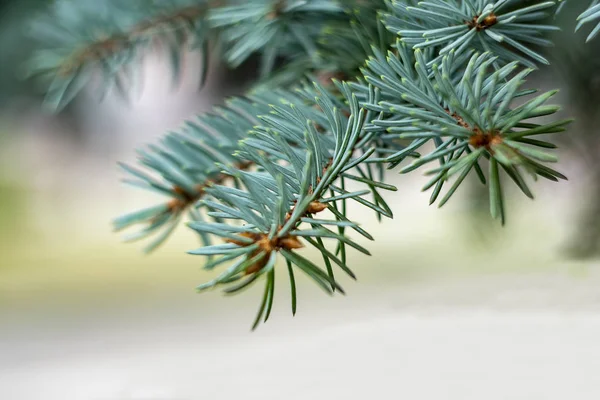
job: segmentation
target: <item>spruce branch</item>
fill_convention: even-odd
[[[342,80],[351,80],[360,75],[359,69],[371,53],[371,48],[376,47],[383,51],[389,48],[394,42],[395,36],[383,26],[378,15],[385,5],[383,0],[372,0],[368,2],[355,0],[343,3],[345,15],[329,19],[321,28],[319,34],[315,36],[314,53],[308,53],[301,51],[295,51],[289,63],[281,66],[260,84],[269,87],[277,87],[294,85],[300,77],[308,75],[311,80],[315,80],[324,85],[329,85],[331,78]]]
[[[548,32],[558,30],[558,27],[541,23],[556,5],[555,1],[532,1],[528,2],[509,0],[430,0],[421,2],[414,6],[409,2],[395,1],[390,4],[391,12],[386,15],[385,24],[393,32],[398,34],[403,42],[417,49],[437,47],[440,57],[454,51],[457,55],[467,51],[492,52],[503,62],[518,61],[522,64],[533,68],[537,63],[548,64],[547,59],[537,51],[535,47],[547,47],[553,44],[542,36]],[[440,58],[434,58],[431,62],[438,62]]]
[[[206,193],[207,187],[212,184],[225,182],[230,176],[222,174],[220,167],[216,163],[230,163],[243,170],[253,166],[250,161],[232,156],[238,149],[238,142],[244,138],[249,130],[260,121],[255,116],[268,112],[272,94],[232,98],[223,107],[216,107],[213,112],[198,116],[195,120],[189,121],[179,131],[168,134],[162,141],[162,146],[150,146],[148,150],[139,150],[140,162],[148,172],[125,164],[120,165],[130,177],[124,181],[128,184],[167,196],[168,200],[155,206],[130,213],[116,219],[113,224],[118,231],[135,226],[142,226],[141,230],[126,237],[126,241],[135,241],[152,236],[156,237],[145,248],[145,252],[150,252],[164,242],[176,227],[184,214],[188,212],[192,219],[202,218],[197,208],[197,203]]]
[[[263,319],[268,319],[272,299],[276,254],[280,254],[291,266],[289,270],[293,296],[292,302],[296,305],[293,269],[301,270],[328,294],[343,290],[334,277],[332,265],[337,265],[350,276],[355,277],[343,258],[338,257],[349,246],[365,254],[370,254],[367,250],[343,233],[336,232],[328,227],[349,228],[372,240],[370,235],[340,212],[338,202],[349,199],[356,200],[375,210],[379,207],[362,199],[366,191],[350,193],[334,184],[343,177],[387,190],[396,190],[393,186],[352,175],[347,172],[354,167],[354,158],[360,142],[364,120],[370,118],[364,110],[359,109],[357,98],[351,94],[347,84],[338,86],[349,102],[350,114],[347,118],[341,113],[324,89],[316,85],[315,107],[304,108],[319,112],[324,117],[317,121],[308,117],[302,110],[291,105],[273,108],[272,115],[262,118],[264,125],[254,130],[249,138],[241,142],[240,152],[245,158],[255,161],[258,171],[241,171],[223,165],[224,170],[242,182],[244,189],[216,185],[207,190],[212,198],[202,202],[209,210],[208,215],[223,221],[218,223],[196,222],[189,224],[194,230],[223,238],[226,243],[203,247],[189,253],[208,256],[220,255],[218,259],[209,261],[205,268],[212,269],[222,263],[236,261],[215,279],[200,286],[197,290],[204,290],[218,286],[225,286],[225,293],[236,293],[254,283],[260,276],[266,275],[264,296],[253,328]],[[307,244],[313,246],[322,254],[327,272],[297,252]],[[329,239],[337,243],[336,251],[327,250],[324,244]],[[334,215],[333,220],[319,216],[326,209]],[[371,101],[376,101],[376,93],[371,91]],[[316,122],[324,132],[316,130]]]
[[[202,219],[198,201],[205,197],[210,197],[211,186],[231,182],[241,185],[242,181],[236,179],[234,174],[223,174],[223,164],[235,170],[249,170],[258,164],[254,153],[241,152],[239,143],[243,140],[247,146],[255,146],[258,150],[281,155],[281,145],[296,147],[302,144],[303,137],[300,130],[303,125],[296,121],[296,125],[292,125],[284,118],[271,114],[272,107],[279,105],[302,110],[303,114],[312,120],[325,139],[331,134],[323,129],[327,122],[325,115],[315,107],[314,99],[316,92],[307,87],[291,90],[257,90],[244,97],[235,97],[228,100],[224,106],[216,107],[213,112],[203,114],[185,123],[181,129],[164,136],[160,146],[154,145],[139,151],[139,161],[144,170],[125,164],[119,164],[129,177],[123,180],[126,184],[166,196],[168,199],[154,206],[132,212],[115,219],[112,224],[117,232],[139,226],[139,230],[125,236],[126,241],[131,242],[152,238],[144,248],[144,252],[151,252],[165,242],[187,213],[190,220]],[[263,129],[260,125],[263,120],[280,127],[296,127],[296,137],[288,136],[285,143],[273,143],[267,140],[271,138],[269,133],[248,135],[253,129],[257,132]],[[376,187],[371,187],[375,199],[374,210],[379,214],[391,216],[391,210],[385,205]],[[329,102],[335,103],[340,112],[349,114],[349,107],[330,91],[325,91]],[[209,238],[206,234],[202,239],[207,244]]]
[[[417,150],[431,140],[436,149],[401,169],[401,173],[407,173],[432,162],[439,162],[439,166],[426,172],[433,177],[425,186],[424,191],[434,187],[431,203],[436,201],[444,184],[451,178],[456,179],[440,202],[440,207],[446,203],[471,171],[475,171],[483,184],[488,183],[479,162],[488,160],[489,168],[491,213],[494,218],[500,218],[504,223],[504,210],[498,170],[502,169],[517,185],[527,197],[534,198],[522,174],[530,175],[535,181],[539,176],[555,181],[565,178],[562,174],[543,164],[557,161],[556,157],[546,151],[557,147],[551,143],[537,138],[541,135],[563,132],[571,121],[539,122],[535,118],[553,115],[560,107],[545,104],[557,91],[537,95],[519,106],[514,105],[516,99],[533,92],[520,89],[532,70],[526,69],[516,73],[518,66],[516,60],[498,69],[491,67],[498,58],[489,53],[475,54],[469,60],[457,83],[453,80],[454,51],[443,57],[440,65],[434,63],[431,69],[426,68],[428,61],[419,49],[414,50],[415,65],[405,62],[411,59],[409,48],[398,42],[398,56],[390,51],[385,59],[381,54],[370,59],[364,72],[367,82],[381,90],[382,97],[396,99],[364,104],[368,108],[385,113],[372,123],[401,138],[413,140],[413,145],[387,158],[395,165],[402,161],[409,153]]]
[[[335,0],[255,0],[247,4],[234,0],[191,0],[157,1],[132,0],[125,3],[114,0],[81,3],[74,0],[57,0],[50,13],[34,21],[32,28],[35,38],[45,43],[44,47],[33,56],[27,67],[27,75],[40,77],[48,87],[45,105],[51,111],[58,112],[74,99],[79,92],[99,74],[103,84],[98,86],[106,91],[113,88],[126,98],[129,89],[140,80],[138,71],[143,57],[155,45],[164,47],[162,53],[167,54],[175,82],[181,74],[182,52],[187,49],[200,51],[203,57],[201,84],[205,81],[208,67],[211,43],[222,43],[225,50],[223,56],[230,66],[237,67],[254,53],[261,56],[261,75],[263,79],[271,77],[276,62],[287,66],[287,83],[295,82],[309,71],[324,71],[326,63],[331,68],[333,60],[324,61],[328,48],[322,44],[339,33],[345,34],[345,44],[353,44],[357,38],[349,27],[349,21],[367,10],[374,12],[373,5],[381,6],[381,0],[369,7],[363,6],[361,0],[353,0],[342,3]],[[336,71],[348,69],[350,59],[338,56]],[[353,67],[359,67],[355,57]]]
[[[220,36],[226,46],[225,58],[230,65],[237,67],[251,55],[257,52],[261,57],[261,74],[263,78],[270,75],[278,59],[299,53],[310,57],[310,63],[319,62],[318,41],[325,26],[333,21],[347,19],[344,6],[340,2],[333,0],[307,0],[303,1],[283,0],[256,0],[251,2],[242,2],[212,10],[209,17],[209,21],[212,27],[220,30]]]
[[[45,47],[37,52],[28,64],[28,75],[38,76],[49,83],[45,104],[53,112],[61,111],[97,74],[102,76],[104,91],[115,88],[123,95],[139,79],[137,69],[142,58],[150,48],[156,45],[162,45],[169,56],[174,81],[178,79],[181,67],[181,53],[186,46],[203,50],[203,71],[207,72],[209,27],[204,20],[206,13],[210,7],[220,4],[222,0],[177,0],[169,2],[146,2],[134,0],[125,3],[112,0],[101,2],[80,2],[73,0],[59,0],[54,3],[50,13],[34,21],[31,28],[37,40],[45,41]],[[206,76],[205,72],[202,77],[202,84]]]
[[[216,108],[215,112],[199,116],[195,122],[188,122],[181,131],[168,134],[162,141],[161,146],[152,146],[147,150],[140,151],[140,162],[151,174],[123,164],[122,168],[136,179],[125,179],[126,183],[168,196],[168,200],[155,206],[130,213],[114,220],[114,228],[118,231],[140,225],[140,230],[125,237],[126,241],[137,241],[152,236],[156,237],[145,247],[144,252],[150,252],[163,243],[179,223],[186,212],[191,220],[197,220],[203,216],[198,209],[198,201],[208,195],[207,186],[236,180],[229,175],[224,175],[219,164],[231,164],[234,168],[243,170],[254,167],[255,163],[239,152],[238,141],[246,137],[248,132],[259,122],[259,116],[269,114],[270,105],[285,104],[301,109],[305,116],[313,120],[317,129],[325,134],[323,126],[328,124],[324,114],[315,108],[314,98],[317,94],[312,86],[305,84],[290,90],[274,89],[269,86],[260,85],[249,96],[230,99],[225,106]],[[376,11],[363,6],[354,9],[351,17],[355,22],[353,27],[349,26],[342,39],[347,46],[360,47],[363,54],[372,51],[359,33],[369,32],[371,38],[377,32],[380,39],[378,48],[388,48],[390,39],[377,20],[366,25],[357,25],[359,20],[365,21],[365,12],[373,18]],[[345,115],[350,115],[350,109],[331,80],[334,75],[347,76],[344,72],[330,73],[323,71],[317,79],[330,89],[322,93]],[[392,212],[379,192],[381,188],[371,185],[370,189],[375,203],[359,199],[373,209],[379,219],[384,216],[391,217]],[[379,165],[371,164],[357,166],[360,179],[371,179],[376,175],[383,180],[383,168]],[[264,138],[270,138],[267,133],[260,140],[256,136],[246,140],[246,144],[259,146],[263,150],[268,143]],[[385,142],[362,156],[361,162],[372,154],[380,154],[385,151]],[[375,131],[362,138],[361,146],[367,143],[376,144]],[[280,143],[270,144],[269,151],[274,154]],[[334,71],[340,71],[339,62],[330,63]],[[346,62],[354,72],[360,64]],[[271,119],[270,124],[287,124],[287,120],[275,121]],[[346,177],[340,177],[341,188],[345,187]],[[343,197],[341,207],[344,211],[347,199]],[[204,235],[203,239],[207,244],[208,236]],[[160,176],[159,182],[153,175]],[[339,231],[344,233],[344,226]],[[299,145],[288,142],[293,146]]]

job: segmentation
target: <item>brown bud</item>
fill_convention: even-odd
[[[484,27],[490,27],[496,24],[497,22],[497,16],[493,14],[491,14],[485,18],[483,22]]]
[[[270,253],[266,253],[266,254],[253,264],[248,267],[245,271],[245,274],[248,275],[259,272],[259,271],[263,269],[268,261]],[[255,253],[250,256],[255,256]]]
[[[307,213],[311,214],[315,214],[323,211],[329,207],[326,204],[318,202],[319,201],[315,201],[310,203],[307,209]]]
[[[484,133],[480,131],[477,131],[476,134],[472,135],[469,140],[470,145],[475,148],[479,148],[483,147],[487,149],[492,145],[496,145],[502,143],[503,140],[501,136],[495,132],[491,133]]]
[[[295,236],[287,236],[286,238],[280,239],[278,245],[283,248],[287,250],[299,249],[304,247],[304,244]]]
[[[167,207],[170,212],[177,212],[184,208],[185,208],[186,204],[187,203],[177,198],[173,198],[175,199],[171,199],[167,204]]]

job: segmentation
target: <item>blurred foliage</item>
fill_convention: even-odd
[[[36,90],[32,82],[21,78],[21,70],[25,61],[30,57],[35,45],[34,41],[29,37],[26,28],[26,23],[33,15],[42,9],[53,0],[0,0],[0,53],[2,61],[0,65],[0,106],[4,106],[16,96],[31,96],[36,94]]]
[[[571,134],[558,137],[581,173],[577,178],[585,192],[580,198],[580,210],[575,220],[574,233],[567,244],[570,255],[577,258],[588,258],[600,255],[600,164],[597,159],[600,143],[598,128],[600,121],[600,62],[600,41],[593,40],[586,43],[585,39],[595,27],[594,23],[586,25],[575,33],[577,24],[576,18],[586,7],[586,2],[568,2],[557,18],[563,32],[552,36],[555,47],[549,54],[554,67],[546,71],[546,77],[552,81],[558,81],[565,90],[567,98],[566,103],[570,105],[569,113],[575,117],[575,123]]]

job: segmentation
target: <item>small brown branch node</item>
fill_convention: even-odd
[[[241,247],[246,247],[253,244],[258,244],[258,248],[247,257],[251,258],[255,257],[259,254],[264,253],[263,257],[246,269],[245,274],[247,275],[261,271],[265,266],[272,252],[283,249],[288,250],[296,250],[304,247],[304,245],[297,236],[289,234],[282,237],[275,236],[269,240],[269,235],[265,233],[253,232],[245,232],[238,235],[242,238],[251,239],[250,243],[246,240],[226,239],[226,242],[235,244]],[[307,206],[302,216],[308,216],[322,212],[328,208],[327,204],[316,201],[312,201]],[[297,201],[294,201],[293,205],[287,213],[285,217],[284,224],[290,220],[297,206]],[[322,170],[323,176],[332,164],[334,160],[330,159],[328,163]],[[311,186],[308,193],[312,193],[313,189]],[[283,226],[279,226],[280,231]]]
[[[476,29],[477,31],[481,31],[490,28],[498,23],[497,16],[493,13],[489,14],[483,21],[479,22],[479,15],[474,16],[471,21],[465,21],[466,25],[471,29]]]
[[[251,239],[251,243],[241,240],[227,239],[226,242],[235,244],[241,247],[246,247],[254,244],[258,244],[258,248],[251,252],[248,258],[251,259],[264,252],[264,256],[246,269],[244,274],[249,275],[258,272],[264,268],[270,256],[273,251],[278,251],[282,249],[289,250],[293,250],[303,248],[304,244],[295,236],[289,235],[280,238],[276,237],[270,239],[268,234],[253,232],[245,232],[238,235],[242,238]]]
[[[174,194],[179,195],[170,200],[167,204],[168,212],[175,212],[173,213],[181,212],[197,202],[204,195],[205,189],[213,185],[221,184],[225,183],[231,176],[224,174],[220,174],[199,184],[195,186],[195,193],[190,193],[183,188],[175,185],[172,190]],[[235,165],[235,168],[242,170],[246,170],[252,167],[253,163],[248,161],[244,161]]]
[[[469,140],[469,144],[476,149],[484,147],[489,153],[493,154],[492,146],[502,143],[502,137],[496,132],[481,132],[479,129],[475,134],[471,136]]]
[[[451,113],[450,110],[446,109],[446,113],[456,120],[457,125],[469,130],[473,133],[469,139],[469,144],[476,149],[484,147],[491,154],[493,154],[492,146],[498,144],[502,143],[502,137],[498,131],[484,132],[478,127],[471,127],[461,116],[456,113]]]

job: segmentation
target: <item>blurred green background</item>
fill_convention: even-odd
[[[400,191],[387,197],[396,219],[378,224],[373,216],[356,210],[357,219],[377,239],[368,245],[373,257],[351,255],[359,282],[342,281],[349,295],[330,298],[301,280],[298,316],[291,318],[286,282],[279,282],[273,320],[252,334],[247,331],[258,302],[257,287],[238,297],[222,297],[218,292],[196,295],[193,287],[209,278],[198,258],[184,254],[199,242],[183,225],[166,245],[151,256],[142,256],[139,245],[123,244],[110,227],[111,218],[154,201],[152,197],[121,186],[116,161],[134,161],[135,147],[155,141],[161,134],[230,93],[240,92],[253,72],[249,66],[234,78],[215,64],[207,89],[197,92],[199,60],[193,55],[188,56],[184,82],[176,92],[163,77],[169,69],[157,54],[144,66],[146,82],[142,95],[130,105],[112,97],[99,104],[93,93],[85,93],[59,117],[41,114],[39,88],[18,79],[21,66],[35,45],[26,38],[25,20],[45,1],[0,1],[0,363],[0,399],[111,399],[332,398],[399,397],[437,399],[600,399],[600,385],[593,372],[600,368],[600,301],[598,261],[600,230],[600,165],[597,161],[600,96],[598,41],[584,45],[585,32],[572,34],[579,1],[566,8],[558,21],[564,28],[550,54],[554,65],[535,74],[530,85],[547,89],[559,87],[565,115],[573,115],[579,120],[561,140],[561,167],[571,180],[558,184],[536,183],[536,202],[524,201],[515,189],[510,193],[508,226],[502,229],[488,218],[486,195],[474,182],[441,211],[427,206],[428,194],[419,192],[423,178],[389,175]]]

